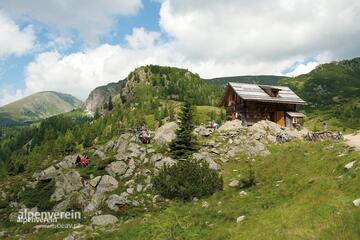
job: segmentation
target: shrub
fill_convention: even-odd
[[[24,192],[22,192],[20,196],[20,200],[29,208],[38,207],[39,210],[50,210],[54,206],[54,202],[50,202],[50,198],[53,193],[54,193],[55,187],[55,182],[52,180],[48,181],[39,181],[34,189],[30,188],[25,189]]]
[[[248,160],[246,161],[248,169],[248,173],[247,177],[240,180],[240,188],[249,188],[256,185],[256,181],[255,172],[253,168],[252,164],[250,160]]]
[[[192,160],[188,160],[184,161],[180,161],[170,167],[166,166],[160,170],[158,175],[153,179],[154,188],[160,195],[166,198],[175,199],[190,200],[195,197],[200,197],[212,195],[215,192],[223,189],[223,179],[216,170],[210,169],[208,165],[204,163],[200,164]]]

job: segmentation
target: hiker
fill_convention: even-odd
[[[323,122],[323,132],[326,133],[327,133],[327,130],[328,126],[327,122]]]
[[[141,140],[143,144],[147,143],[145,144],[150,143],[150,135],[147,130],[145,126],[144,126],[141,131]]]

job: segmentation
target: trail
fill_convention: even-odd
[[[357,135],[348,134],[350,135],[345,135],[344,137],[346,141],[346,142],[349,146],[353,147],[357,150],[360,151],[360,133],[355,134]]]

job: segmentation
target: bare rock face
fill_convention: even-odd
[[[156,143],[161,144],[166,144],[171,142],[176,136],[175,132],[178,127],[178,124],[175,122],[168,122],[170,123],[165,123],[164,125],[160,127],[155,131],[154,140]]]
[[[101,107],[102,104],[109,99],[110,95],[112,97],[120,93],[120,90],[124,82],[120,81],[116,83],[111,83],[107,85],[98,87],[93,90],[89,95],[84,105],[85,110],[90,112],[94,112]]]

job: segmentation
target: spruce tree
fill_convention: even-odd
[[[197,151],[198,148],[196,139],[192,132],[193,132],[194,128],[193,119],[193,110],[190,103],[186,102],[183,106],[178,129],[176,131],[176,137],[170,144],[170,148],[172,157],[176,159],[186,159],[190,157],[193,153]]]
[[[113,97],[109,96],[108,103],[108,110],[111,111],[113,110],[113,105],[112,98]]]

